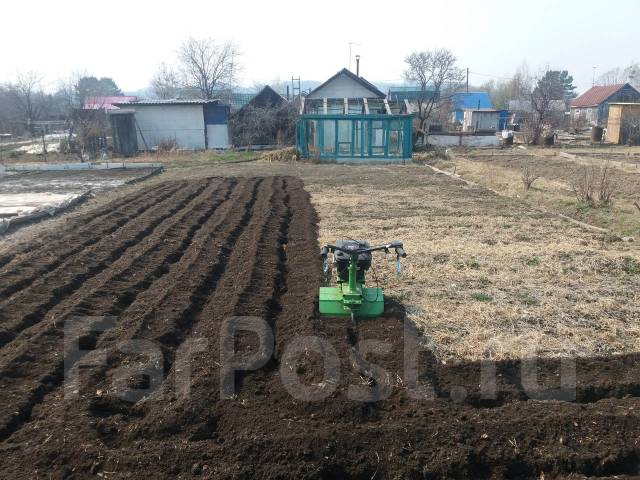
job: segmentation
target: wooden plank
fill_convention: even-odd
[[[387,114],[391,115],[392,113],[390,107],[388,103],[388,101],[386,98],[383,100],[385,108]]]
[[[363,98],[363,102],[365,111],[365,114],[369,115],[368,114],[370,113],[369,110],[367,98]]]
[[[408,100],[409,99],[404,99],[404,103],[406,108],[406,113],[409,114],[413,113],[413,110]]]
[[[301,115],[304,114],[305,97],[300,96],[301,101],[300,108],[300,113]]]
[[[558,154],[561,157],[569,159],[575,159],[576,157],[576,155],[560,151]]]
[[[349,112],[348,111],[348,98],[344,98],[344,113],[346,116]]]
[[[328,114],[328,101],[327,97],[323,97],[323,112],[325,115]]]

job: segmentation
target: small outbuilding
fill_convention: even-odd
[[[228,125],[229,107],[218,100],[195,100],[156,100],[116,103],[115,106],[124,108],[133,115],[132,122],[126,119],[127,115],[122,115],[122,126],[118,124],[118,128],[125,128],[125,124],[132,124],[135,129],[137,148],[141,150],[152,150],[164,143],[172,144],[179,149],[191,149],[196,150],[229,148],[230,144]],[[115,124],[112,118],[112,130]],[[122,130],[122,137],[127,136]]]
[[[607,127],[606,141],[615,144],[640,144],[640,103],[610,103]]]
[[[462,123],[465,115],[465,111],[470,109],[481,110],[492,109],[493,107],[489,94],[485,92],[459,92],[451,95],[450,99],[451,109],[451,123]]]
[[[290,145],[293,138],[293,121],[290,115],[289,102],[271,87],[267,85],[260,90],[249,102],[237,111],[231,114],[230,129],[234,146],[250,146],[254,148],[263,148],[285,144]]]
[[[342,69],[302,99],[300,109],[301,116],[296,125],[296,147],[301,157],[324,161],[353,162],[397,162],[412,158],[412,125],[413,115],[404,113],[405,104],[391,104],[384,93],[368,81],[346,69]]]
[[[507,112],[504,110],[489,109],[464,109],[462,125],[464,132],[494,132],[503,129],[506,121]]]

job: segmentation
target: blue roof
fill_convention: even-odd
[[[493,108],[491,100],[487,92],[459,92],[451,95],[451,100],[452,110],[458,110],[482,108]]]

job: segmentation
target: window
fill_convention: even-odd
[[[323,130],[323,145],[322,152],[325,154],[331,155],[335,154],[335,141],[336,137],[335,126],[335,120],[322,120]]]
[[[351,156],[352,154],[351,148],[352,148],[352,120],[338,120],[338,155],[343,156]]]
[[[384,126],[386,122],[380,121],[372,121],[371,128],[371,152],[372,156],[385,156],[386,134]]]

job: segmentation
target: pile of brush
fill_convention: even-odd
[[[259,161],[264,162],[272,163],[273,162],[293,162],[297,161],[297,150],[293,147],[290,147],[281,149],[269,151],[264,153],[259,157]]]

